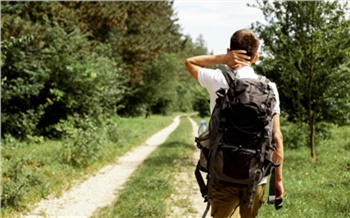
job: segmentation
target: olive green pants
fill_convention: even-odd
[[[241,217],[242,218],[253,218],[257,216],[259,209],[263,202],[265,185],[266,184],[258,185],[256,193],[253,202],[252,207],[248,209],[248,201],[250,194],[251,189],[239,187],[226,186],[222,184],[217,184],[213,186],[213,200],[211,206],[212,206],[211,215],[215,218],[224,218],[228,217],[237,218]]]

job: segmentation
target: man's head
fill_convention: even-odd
[[[258,37],[251,30],[247,29],[243,29],[236,31],[232,36],[230,42],[230,50],[244,50],[248,53],[246,54],[251,57],[252,62],[256,61],[253,59],[257,59],[257,53],[259,46],[260,43]]]

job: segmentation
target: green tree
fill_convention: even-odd
[[[291,120],[300,120],[308,123],[309,129],[310,148],[312,157],[316,158],[315,145],[316,124],[320,121],[327,121],[339,124],[347,124],[350,120],[350,60],[349,55],[350,49],[350,21],[348,15],[349,11],[348,2],[328,1],[302,2],[292,1],[275,1],[273,2],[258,2],[257,7],[261,9],[265,17],[266,24],[256,23],[253,27],[263,42],[261,63],[256,67],[260,72],[266,75],[277,83],[281,98],[282,109],[287,112]]]
[[[54,6],[46,3],[35,3],[31,9],[26,2],[9,3],[2,3],[2,40],[1,44],[2,54],[1,58],[2,100],[2,125],[7,127],[2,131],[2,135],[9,133],[18,137],[24,138],[28,135],[49,134],[51,126],[71,116],[88,116],[95,117],[109,115],[115,113],[117,105],[126,89],[125,85],[126,81],[125,77],[122,73],[123,68],[122,64],[117,65],[111,57],[113,53],[110,47],[97,41],[88,40],[89,33],[81,33],[79,27],[67,32],[65,28],[61,27],[56,18],[45,12]]]

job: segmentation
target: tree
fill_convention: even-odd
[[[7,128],[2,131],[2,135],[9,134],[24,139],[28,136],[39,135],[52,136],[51,130],[55,124],[72,116],[84,117],[89,116],[97,120],[99,116],[108,116],[116,112],[118,103],[121,99],[125,90],[126,79],[123,74],[123,64],[116,65],[115,58],[111,59],[112,55],[117,56],[108,45],[88,39],[89,33],[83,34],[79,28],[71,29],[67,32],[66,25],[58,23],[60,19],[49,12],[55,6],[62,6],[57,2],[52,3],[42,2],[36,2],[32,5],[25,2],[7,2],[2,4],[1,63],[2,94],[1,102],[3,106],[1,124]]]
[[[272,2],[259,2],[255,6],[261,9],[265,17],[266,24],[257,23],[252,27],[258,34],[263,43],[261,64],[257,66],[257,70],[266,75],[278,84],[281,100],[282,109],[288,113],[290,119],[307,122],[310,130],[309,134],[311,155],[314,159],[316,157],[315,144],[316,124],[320,121],[327,121],[339,124],[347,124],[350,120],[350,57],[350,21],[348,15],[349,11],[348,2],[326,1],[305,2],[287,1],[276,1]]]
[[[175,23],[172,6],[172,2],[164,1],[158,2],[123,2],[126,6],[126,14],[125,27],[122,35],[120,41],[117,46],[117,51],[121,54],[123,61],[130,66],[129,74],[132,87],[137,87],[143,83],[143,70],[145,62],[154,60],[160,55],[164,53],[170,53],[178,51],[179,47],[181,34],[179,32],[179,27]]]

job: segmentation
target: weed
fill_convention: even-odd
[[[5,158],[2,159],[2,186],[1,199],[2,207],[5,208],[13,207],[18,208],[24,208],[25,206],[23,203],[26,193],[32,188],[30,187],[35,187],[42,182],[39,175],[36,172],[35,168],[30,167],[31,161],[26,157],[27,153],[17,153],[15,149],[11,149],[11,154],[4,152]]]

